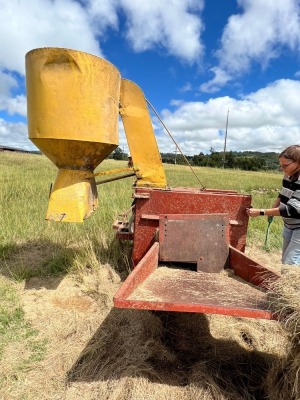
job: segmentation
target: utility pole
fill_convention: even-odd
[[[227,135],[228,125],[229,111],[229,107],[228,109],[226,122],[226,126],[224,142],[223,159],[223,168],[225,168],[226,158],[226,149]]]
[[[177,149],[177,145],[175,148],[174,154],[175,152],[174,164],[176,165]]]

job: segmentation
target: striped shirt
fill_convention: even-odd
[[[282,182],[282,187],[279,194],[280,201],[279,210],[281,216],[282,216],[285,226],[290,229],[295,229],[300,228],[300,175],[296,180],[292,180],[286,175],[285,175]]]

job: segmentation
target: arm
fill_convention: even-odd
[[[246,209],[246,212],[248,216],[253,217],[261,216],[261,213],[264,212],[263,216],[280,216],[280,212],[279,207],[280,203],[280,199],[278,196],[274,202],[271,209],[260,209],[250,208]]]
[[[252,208],[246,209],[246,211],[247,215],[251,217],[264,216],[280,216],[279,206],[274,208],[266,209],[258,209]],[[262,211],[262,215],[261,213]]]

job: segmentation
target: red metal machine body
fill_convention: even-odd
[[[251,203],[251,196],[232,191],[214,190],[201,190],[190,188],[176,188],[167,190],[148,188],[136,188],[134,192],[134,233],[118,232],[119,239],[133,239],[133,259],[134,269],[114,297],[115,307],[188,312],[211,313],[244,317],[272,319],[276,317],[269,311],[265,291],[265,277],[276,279],[280,276],[244,255],[248,222],[245,210]]]
[[[175,188],[167,190],[142,188],[137,188],[134,193],[135,205],[134,239],[133,244],[133,262],[135,266],[150,248],[153,242],[156,230],[158,229],[160,214],[213,214],[224,213],[228,215],[229,223],[229,243],[239,250],[244,251],[245,249],[248,220],[245,210],[251,203],[251,195],[241,195],[236,192],[232,191],[202,190],[191,188]],[[197,237],[197,232],[191,232],[190,239],[193,240],[193,234]]]

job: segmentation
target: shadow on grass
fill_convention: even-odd
[[[211,336],[207,318],[203,314],[167,312],[154,312],[135,310],[128,310],[112,309],[69,372],[67,378],[69,382],[80,382],[103,381],[109,387],[111,381],[120,380],[125,377],[145,378],[150,382],[155,382],[168,385],[181,387],[191,385],[201,391],[209,393],[210,388],[214,388],[215,398],[223,398],[227,395],[229,399],[253,399],[262,400],[267,398],[263,388],[266,376],[275,357],[255,350],[251,347],[255,340],[249,337],[242,336],[244,332],[240,332],[240,337],[245,340],[245,348],[233,340],[219,340]]]
[[[120,247],[116,240],[112,240],[109,244],[105,246],[98,242],[90,242],[88,246],[86,242],[67,246],[42,239],[29,241],[24,243],[5,246],[0,247],[0,274],[6,277],[17,281],[21,281],[25,280],[25,289],[39,288],[44,287],[51,290],[55,290],[65,275],[71,272],[75,273],[89,271],[94,268],[99,268],[101,264],[112,263],[114,268],[123,280],[127,276],[128,272],[127,262],[130,257],[130,247]]]
[[[43,284],[41,286],[36,279],[35,281],[37,288],[44,287],[51,289],[55,289],[61,280],[61,276],[67,273],[69,266],[72,261],[72,256],[70,251],[62,246],[61,245],[44,240],[34,240],[20,244],[16,244],[0,248],[0,273],[5,277],[19,281],[25,280],[25,289],[29,288],[33,288],[33,282],[30,283],[31,278],[38,277],[54,277],[57,279],[52,279],[48,288],[47,280],[42,280]]]

